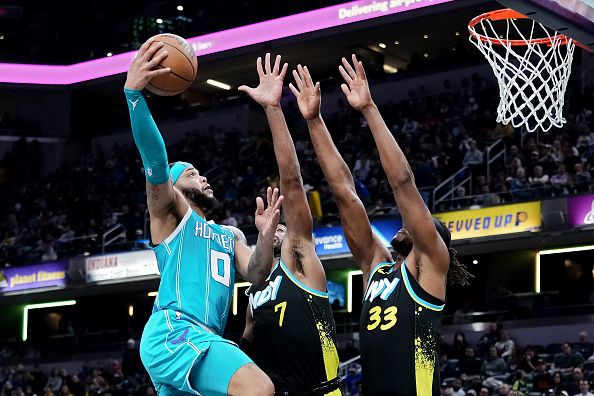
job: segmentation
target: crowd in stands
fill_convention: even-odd
[[[446,396],[553,396],[591,396],[590,388],[594,379],[594,345],[589,341],[587,331],[582,331],[575,342],[566,342],[547,345],[520,345],[514,341],[512,333],[493,322],[474,346],[467,342],[463,333],[456,333],[451,344],[443,340],[439,352],[439,366],[441,383],[441,395]],[[136,341],[129,339],[121,359],[85,364],[79,372],[69,372],[60,366],[43,371],[38,364],[25,366],[21,364],[10,366],[0,365],[0,396],[94,396],[103,395],[126,396],[155,396],[155,391],[141,363]],[[348,396],[364,396],[361,390],[361,384],[364,373],[356,362],[349,366],[344,378],[344,386]],[[339,348],[339,355],[342,362],[360,354],[351,341]]]
[[[594,379],[594,360],[593,356],[594,345],[590,342],[586,331],[581,332],[577,341],[573,343],[551,344],[546,346],[536,345],[521,346],[515,343],[509,332],[493,322],[474,346],[467,342],[463,333],[456,333],[451,344],[443,341],[440,350],[439,364],[442,396],[546,396],[553,395],[580,396],[591,396],[590,388]],[[345,379],[345,385],[350,396],[362,396],[360,385],[364,374],[357,365],[350,366]]]
[[[136,343],[131,339],[128,343],[121,359],[84,365],[80,371],[70,373],[66,368],[55,367],[50,370],[44,371],[38,363],[29,368],[21,364],[14,366],[0,368],[0,396],[104,396],[108,395],[117,396],[156,396],[155,390],[148,375],[142,365]]]
[[[522,140],[520,130],[496,124],[494,111],[497,94],[495,87],[476,74],[456,88],[447,81],[430,91],[423,87],[409,94],[407,99],[397,102],[376,98],[387,123],[410,161],[417,184],[426,202],[431,205],[431,189],[465,165],[472,171],[472,188],[459,187],[452,199],[440,203],[435,209],[439,211],[585,192],[591,189],[591,168],[594,163],[594,121],[591,110],[577,105],[568,110],[566,126],[547,135],[528,135]],[[83,150],[77,160],[62,164],[58,169],[40,178],[44,158],[37,142],[27,142],[23,139],[15,143],[0,162],[0,266],[54,260],[88,252],[96,252],[101,241],[101,234],[115,224],[124,224],[128,240],[141,239],[144,233],[146,209],[142,165],[134,145],[115,145],[108,152],[93,146]],[[169,159],[192,161],[208,179],[221,204],[210,216],[220,223],[249,228],[253,223],[254,199],[266,186],[278,186],[278,174],[269,131],[238,131],[209,127],[187,133],[186,138],[168,146]],[[370,215],[396,214],[393,196],[381,167],[376,149],[364,119],[341,100],[335,113],[324,114],[327,125],[340,152],[353,172],[356,188]],[[317,162],[307,129],[289,93],[283,106],[301,163],[301,170],[306,189],[320,199],[321,210],[316,221],[336,219],[337,210]],[[486,175],[484,148],[503,138],[507,152],[506,159],[492,165],[489,180]],[[338,89],[330,84],[325,92]]]
[[[520,346],[516,344],[508,331],[492,324],[488,332],[484,334],[474,346],[467,343],[463,333],[456,334],[452,345],[443,345],[440,357],[443,395],[537,395],[590,395],[589,388],[594,377],[593,345],[588,339],[587,331],[580,332],[578,341],[574,343],[567,342],[545,346],[535,345]]]
[[[538,136],[526,135],[520,146],[513,141],[515,132],[510,126],[499,126],[492,131],[492,142],[496,138],[502,138],[506,144],[506,153],[505,160],[496,162],[491,165],[491,181],[485,175],[486,166],[483,153],[472,140],[469,144],[462,164],[472,168],[474,178],[471,190],[463,186],[458,188],[453,199],[442,206],[442,209],[454,209],[477,205],[484,206],[508,202],[536,200],[572,194],[582,194],[592,191],[592,178],[591,171],[594,164],[594,139],[592,110],[584,107],[569,115],[567,124],[561,130],[553,130],[538,141]]]

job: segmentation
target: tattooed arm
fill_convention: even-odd
[[[168,68],[154,69],[167,55],[166,50],[155,56],[159,49],[163,47],[163,43],[150,40],[141,47],[128,72],[124,90],[129,111],[133,137],[142,159],[146,178],[147,204],[151,219],[151,237],[153,244],[159,244],[169,235],[173,232],[189,206],[178,191],[174,189],[171,181],[165,144],[152,116],[141,91],[153,77],[168,72]]]

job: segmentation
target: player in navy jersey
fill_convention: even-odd
[[[335,146],[320,114],[321,95],[319,82],[314,84],[307,67],[299,67],[295,78],[297,87],[291,86],[301,112],[306,121],[318,160],[338,207],[344,233],[353,257],[363,271],[364,300],[360,324],[360,331],[364,392],[365,396],[396,395],[403,396],[439,394],[439,382],[436,356],[438,336],[445,296],[446,273],[452,281],[464,284],[469,275],[458,262],[449,246],[451,239],[449,232],[442,223],[432,218],[415,186],[408,164],[371,100],[362,64],[353,57],[355,70],[344,59],[340,71],[347,83],[341,87],[350,104],[363,112],[376,140],[382,163],[394,192],[397,204],[407,227],[397,233],[391,243],[396,253],[395,259],[372,231],[364,206],[357,195],[351,173]]]
[[[250,286],[247,322],[243,344],[256,364],[269,375],[275,385],[276,395],[341,395],[335,327],[327,292],[325,271],[316,253],[313,235],[313,221],[300,172],[300,168],[294,145],[284,118],[280,102],[287,63],[281,68],[281,57],[277,56],[273,67],[271,67],[270,54],[266,54],[263,67],[261,57],[257,61],[259,84],[257,88],[239,87],[264,108],[272,133],[274,150],[280,173],[280,189],[285,199],[283,215],[287,226],[278,225],[275,239],[276,263],[266,282],[261,285]]]
[[[153,69],[167,56],[167,52],[154,56],[163,44],[151,40],[141,47],[128,72],[125,89],[134,140],[140,152],[145,169],[148,210],[150,214],[151,240],[161,275],[161,281],[152,314],[144,330],[140,346],[141,358],[160,396],[182,393],[201,395],[274,395],[273,383],[235,344],[222,338],[234,286],[235,272],[256,285],[262,284],[270,272],[273,255],[273,241],[283,197],[278,197],[278,189],[267,191],[268,206],[265,211],[262,199],[258,197],[255,224],[259,231],[258,240],[254,252],[240,242],[235,242],[233,234],[229,229],[206,221],[205,215],[217,201],[206,179],[191,163],[179,162],[169,165],[163,139],[153,120],[141,91],[153,77],[169,69]]]

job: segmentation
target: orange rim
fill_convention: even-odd
[[[489,42],[493,44],[500,45],[508,44],[514,46],[524,46],[537,44],[556,45],[564,45],[568,43],[570,39],[566,36],[558,33],[551,38],[547,37],[528,40],[513,40],[489,37],[478,33],[475,30],[475,26],[483,20],[487,20],[496,21],[510,19],[529,19],[527,16],[511,9],[507,8],[484,13],[472,19],[469,23],[468,28],[471,35],[484,42]]]

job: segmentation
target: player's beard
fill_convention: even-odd
[[[273,246],[273,254],[275,258],[281,256],[282,248],[282,242],[275,242]]]
[[[219,206],[219,202],[214,196],[210,197],[206,196],[202,191],[197,188],[185,188],[181,187],[180,190],[187,200],[191,201],[193,203],[204,211],[207,212],[217,208]]]
[[[408,239],[404,239],[399,241],[394,241],[392,242],[392,246],[397,255],[403,258],[404,259],[409,255],[412,250],[413,245],[411,241]]]

